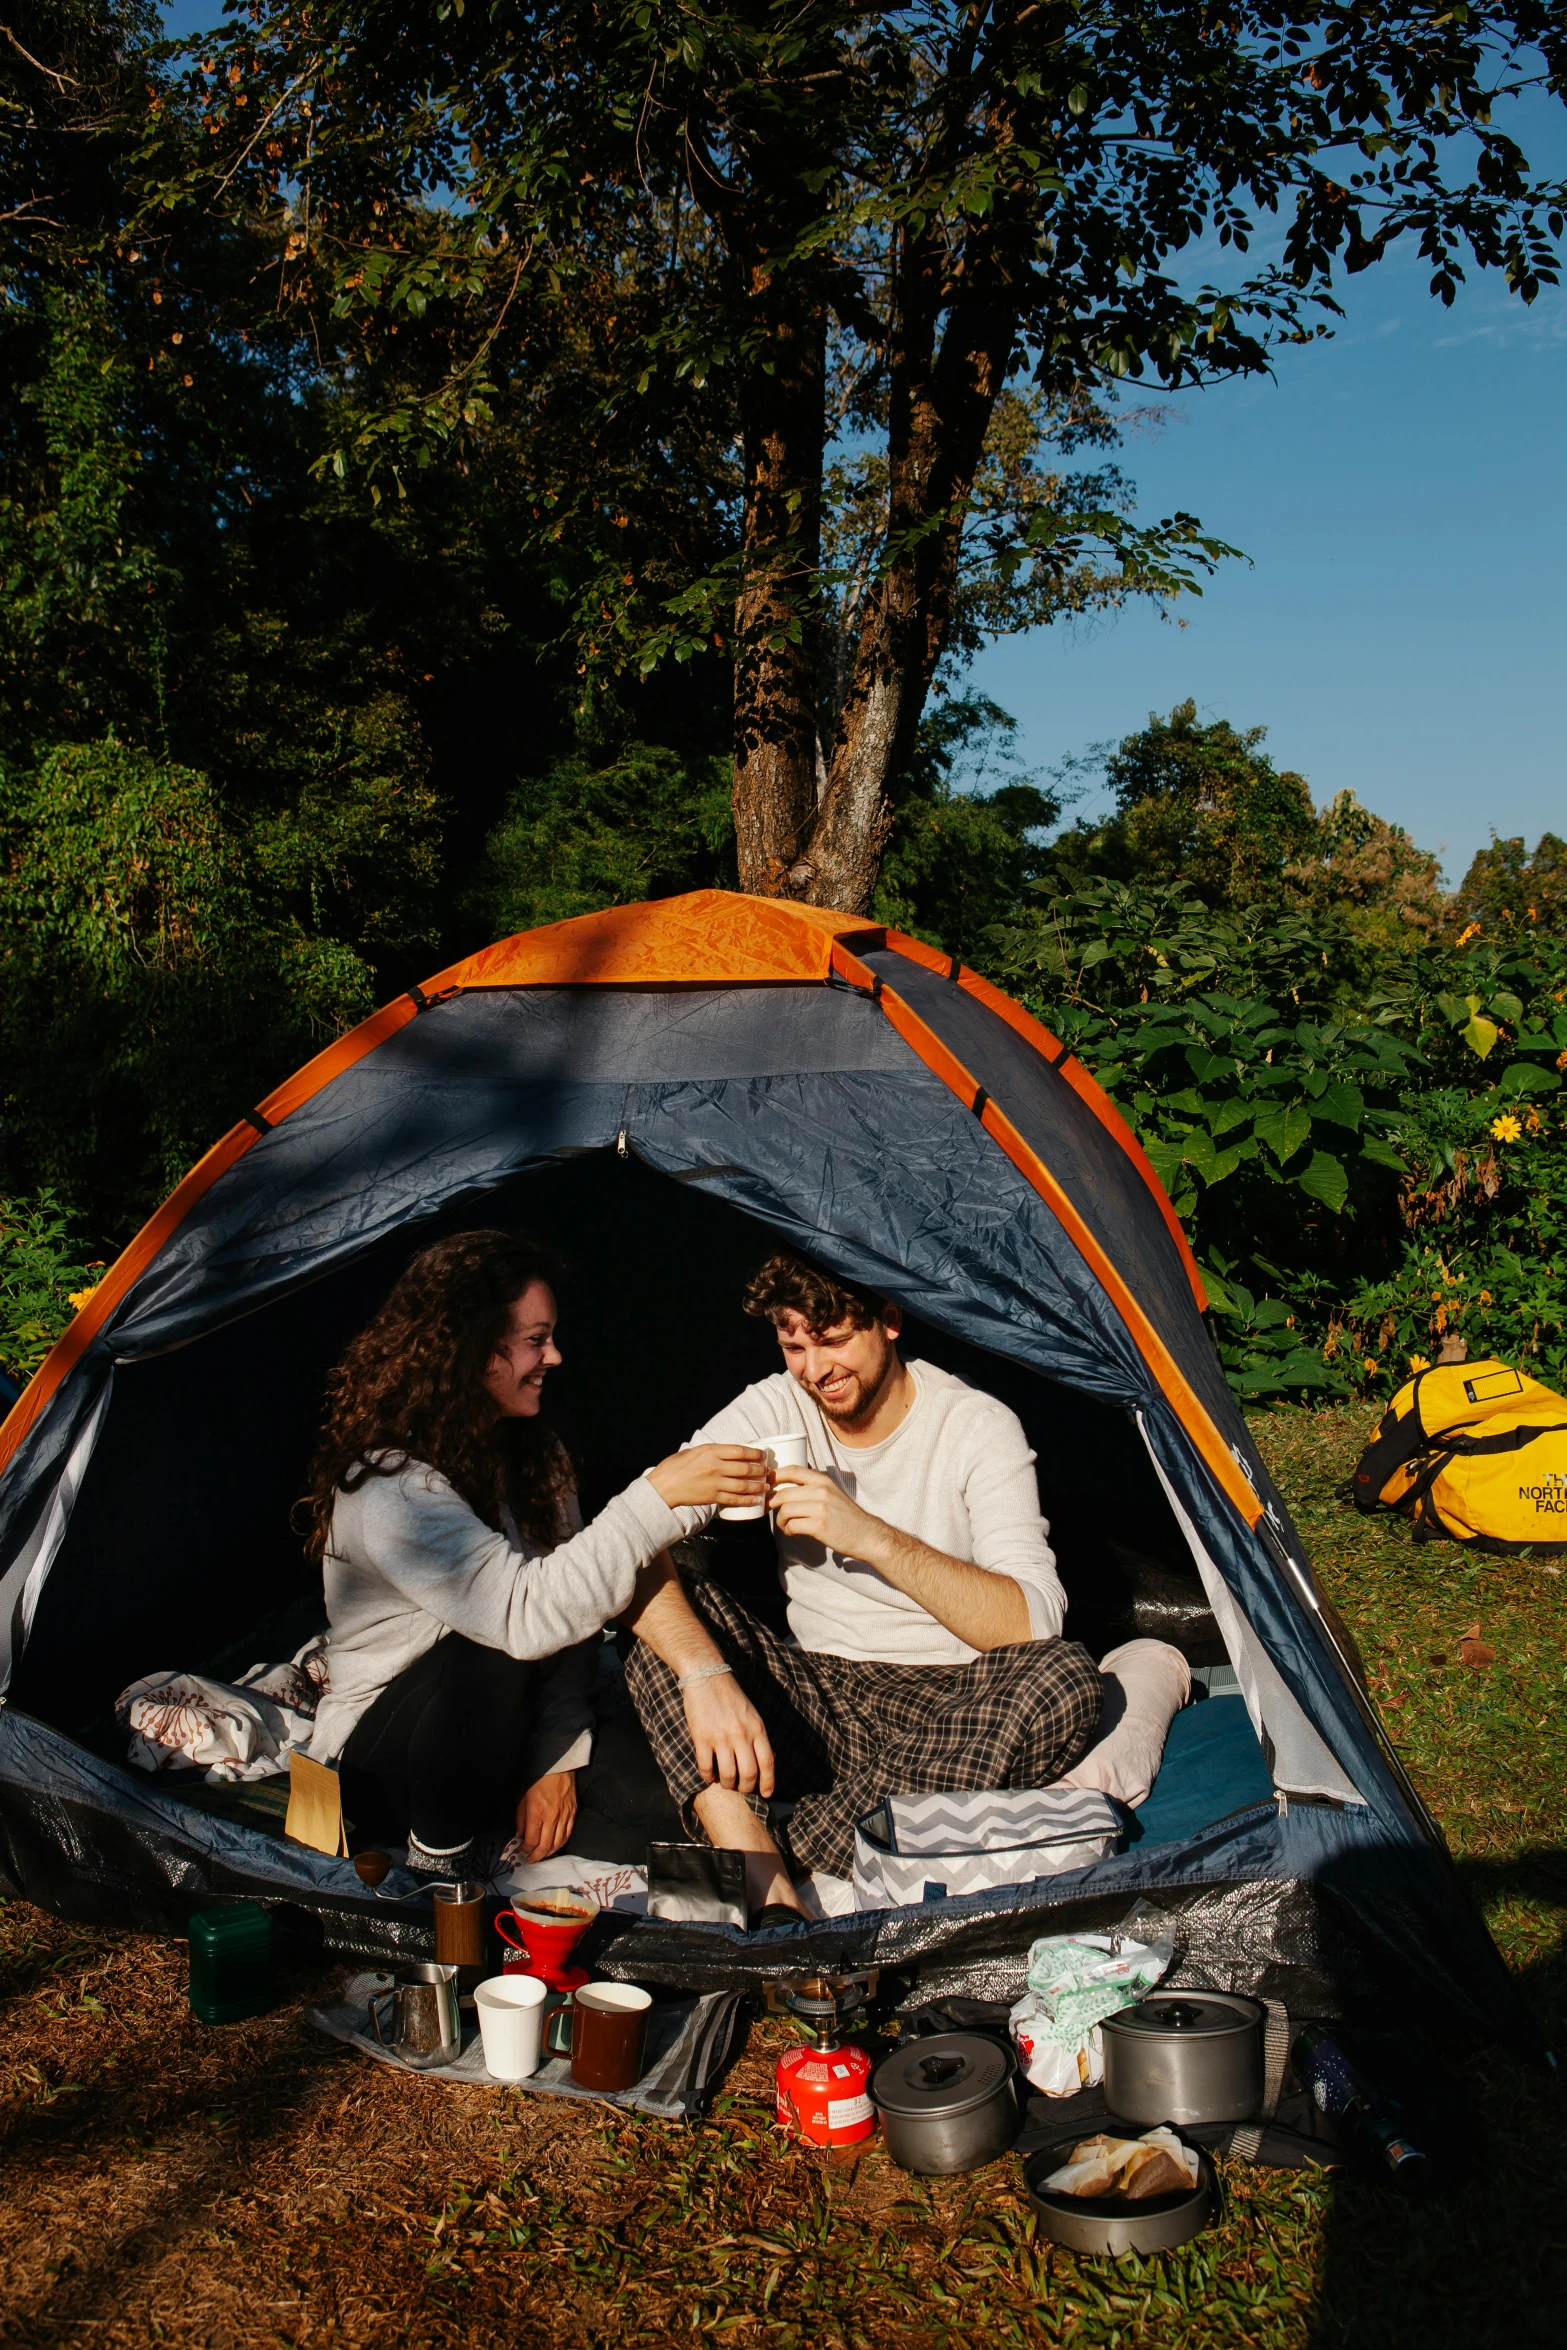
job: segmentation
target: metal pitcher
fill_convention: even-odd
[[[417,1962],[399,1968],[391,1983],[376,1991],[368,2002],[371,2022],[379,2043],[393,2051],[404,2063],[417,2067],[431,2067],[452,2061],[461,2051],[458,1968],[447,1962]]]

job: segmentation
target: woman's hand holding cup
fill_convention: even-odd
[[[769,1468],[768,1454],[758,1447],[711,1443],[695,1446],[667,1457],[648,1473],[648,1481],[670,1508],[716,1506],[725,1509],[742,1509],[760,1515],[765,1506]]]

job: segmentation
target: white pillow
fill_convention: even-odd
[[[1190,1696],[1191,1670],[1179,1651],[1162,1641],[1136,1638],[1107,1654],[1099,1665],[1106,1684],[1099,1738],[1057,1785],[1099,1790],[1135,1808],[1147,1799],[1158,1774],[1170,1725]]]

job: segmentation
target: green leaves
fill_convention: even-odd
[[[1319,1150],[1314,1153],[1308,1167],[1297,1178],[1298,1186],[1307,1196],[1317,1200],[1334,1216],[1343,1210],[1348,1192],[1348,1177],[1342,1162],[1334,1155]]]
[[[1408,1162],[1391,1144],[1378,1137],[1370,1137],[1362,1145],[1361,1157],[1375,1164],[1391,1169],[1402,1176],[1409,1172]]]
[[[1532,1094],[1545,1096],[1556,1092],[1562,1087],[1562,1076],[1554,1067],[1542,1068],[1536,1064],[1517,1061],[1503,1071],[1497,1082],[1498,1093],[1505,1097],[1519,1097]]]
[[[372,970],[346,943],[305,929],[290,884],[302,877],[304,904],[331,895],[335,845],[357,881],[405,852],[398,834],[417,820],[415,794],[405,791],[372,842],[332,844],[330,819],[348,816],[347,778],[339,772],[331,806],[296,844],[302,875],[280,872],[279,819],[269,828],[226,807],[208,778],[112,740],[58,749],[27,782],[0,791],[0,954],[9,982],[0,1010],[0,1052],[7,1145],[45,1182],[69,1183],[77,1198],[107,1188],[117,1217],[160,1198],[232,1118],[234,1099],[259,1099],[284,1071],[371,1007]]]
[[[1310,1135],[1312,1120],[1310,1110],[1303,1104],[1293,1103],[1280,1110],[1269,1112],[1257,1118],[1256,1135],[1271,1150],[1281,1166],[1294,1156]]]
[[[1460,1032],[1464,1041],[1479,1059],[1484,1060],[1497,1043],[1500,1032],[1496,1024],[1480,1014],[1477,1003],[1471,1006],[1471,1016]]]
[[[18,1384],[24,1386],[73,1317],[76,1299],[89,1293],[104,1270],[101,1264],[88,1265],[72,1236],[64,1206],[51,1188],[46,1188],[30,1199],[0,1198],[0,1364]]]
[[[1315,1117],[1355,1130],[1359,1128],[1365,1109],[1364,1095],[1360,1086],[1353,1081],[1342,1080],[1326,1084],[1313,1103],[1313,1113]]]
[[[1242,1154],[1237,1148],[1219,1149],[1210,1131],[1199,1127],[1189,1135],[1180,1150],[1181,1161],[1201,1177],[1205,1184],[1211,1186],[1233,1172],[1240,1163]]]
[[[1337,1392],[1405,1377],[1410,1354],[1433,1358],[1446,1328],[1458,1328],[1510,1358],[1530,1351],[1567,1377],[1567,1086],[1567,939],[1537,931],[1519,949],[1411,943],[1366,969],[1355,934],[1332,913],[1308,922],[1266,907],[1217,914],[1177,883],[1130,883],[1058,870],[1038,918],[996,933],[998,979],[1036,997],[1041,1013],[1089,1067],[1113,1072],[1116,1096],[1217,1285],[1211,1293],[1225,1372],[1241,1397]],[[1214,1242],[1256,1266],[1274,1295],[1257,1296]],[[1388,1276],[1402,1253],[1419,1274]]]
[[[1342,1394],[1346,1385],[1342,1373],[1330,1367],[1301,1331],[1297,1314],[1280,1298],[1259,1297],[1239,1278],[1236,1267],[1222,1255],[1203,1260],[1200,1268],[1212,1315],[1211,1325],[1231,1389],[1242,1399]]]
[[[1482,997],[1472,994],[1461,998],[1449,992],[1442,992],[1436,999],[1438,1011],[1457,1029],[1463,1041],[1482,1062],[1495,1047],[1499,1037],[1501,1020],[1517,1021],[1522,1015],[1522,1007],[1515,995],[1505,993],[1493,1001],[1492,1009],[1497,1015],[1496,1019],[1488,1018],[1482,1010]]]

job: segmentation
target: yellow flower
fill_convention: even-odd
[[[1511,1114],[1502,1114],[1491,1122],[1490,1133],[1497,1140],[1508,1143],[1519,1140],[1522,1130],[1519,1120]]]
[[[1526,1114],[1525,1125],[1530,1136],[1537,1135],[1543,1131],[1543,1123],[1536,1108],[1530,1107]]]
[[[1477,922],[1471,922],[1460,934],[1456,944],[1461,948],[1472,938],[1480,934],[1482,926]]]
[[[1375,1374],[1378,1369],[1378,1363],[1376,1359],[1367,1357],[1364,1361],[1363,1367],[1365,1372],[1369,1375]]]
[[[1487,1290],[1483,1289],[1479,1294],[1479,1302],[1484,1306],[1489,1305],[1492,1301],[1492,1294]]]
[[[1408,1359],[1408,1365],[1412,1374],[1421,1372],[1430,1367],[1429,1359],[1419,1354],[1412,1354]]]
[[[80,1312],[95,1294],[97,1285],[68,1295],[68,1302],[74,1311]]]

